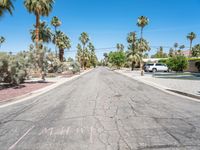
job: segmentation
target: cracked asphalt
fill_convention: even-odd
[[[116,73],[105,68],[100,67],[72,81],[66,83],[36,98],[6,107],[0,109],[0,150],[90,150],[180,150],[200,150],[200,103],[167,94],[159,90]]]

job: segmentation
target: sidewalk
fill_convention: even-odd
[[[116,70],[116,72],[123,74],[132,78],[139,81],[143,82],[161,89],[165,89],[166,90],[175,92],[180,94],[187,95],[191,97],[199,98],[200,100],[200,80],[189,80],[175,79],[171,79],[157,78],[152,76],[152,74],[146,74],[146,72],[144,76],[142,76],[140,75],[140,71],[131,71],[127,69],[124,69],[120,70]]]

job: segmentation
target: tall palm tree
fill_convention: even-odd
[[[52,39],[52,33],[50,27],[47,26],[45,22],[43,22],[39,24],[39,41],[42,42],[49,43]],[[32,41],[34,42],[36,38],[36,30],[34,29],[35,30],[31,30],[30,32],[32,36],[31,37]],[[35,28],[35,25],[34,26]]]
[[[5,12],[9,12],[12,16],[12,14],[14,7],[12,1],[13,0],[1,0],[0,5],[0,17],[4,15]]]
[[[192,32],[187,35],[187,39],[190,40],[190,55],[192,52],[192,48],[193,40],[196,39],[196,34],[193,32]]]
[[[86,32],[82,32],[84,33],[81,33],[81,35],[79,39],[82,44],[83,59],[83,68],[86,69],[86,59],[85,61],[86,55],[86,46],[89,41],[89,37],[87,33]]]
[[[0,36],[0,47],[1,49],[1,45],[5,42],[5,38],[2,36]]]
[[[51,11],[52,11],[54,0],[24,0],[24,4],[27,9],[29,13],[33,13],[36,17],[36,36],[35,40],[36,44],[37,45],[39,41],[39,30],[40,20],[40,16],[48,16]]]
[[[64,50],[66,49],[70,49],[71,47],[71,42],[68,36],[64,33],[60,31],[57,31],[56,34],[54,41],[53,39],[54,44],[56,44],[59,49],[59,58],[62,63],[64,60]]]
[[[55,34],[57,31],[57,27],[59,27],[62,23],[57,16],[54,16],[51,21],[51,25],[54,26]],[[57,58],[57,48],[55,45],[55,50],[56,56]],[[53,35],[56,36],[56,34]]]
[[[55,30],[55,33],[57,31],[57,27],[59,27],[62,23],[59,19],[58,17],[54,16],[51,21],[51,25],[54,26]]]
[[[149,19],[148,18],[144,16],[140,16],[138,19],[137,24],[137,26],[141,28],[141,39],[143,39],[143,31],[144,27],[148,25],[149,21]]]

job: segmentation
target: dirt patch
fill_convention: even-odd
[[[46,82],[44,83],[25,83],[18,86],[13,87],[7,86],[9,87],[1,87],[0,90],[0,101],[9,100],[9,99],[24,95],[29,93],[40,89],[50,85],[54,83],[52,82]]]

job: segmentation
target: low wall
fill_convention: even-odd
[[[199,72],[196,66],[195,67],[195,62],[196,64],[197,60],[190,60],[189,63],[188,68],[185,70],[183,71],[190,72]]]

